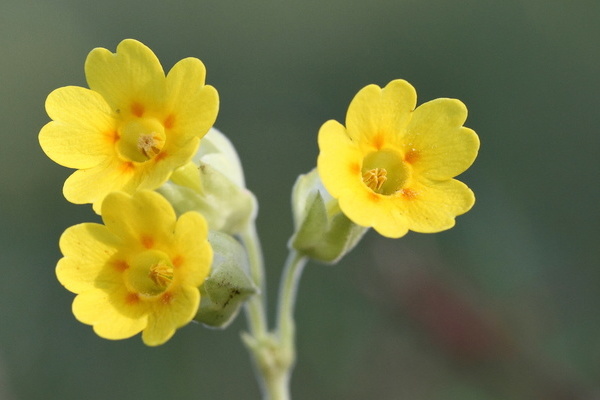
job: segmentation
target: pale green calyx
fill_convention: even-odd
[[[213,127],[209,131],[202,139],[199,149],[193,159],[194,163],[198,165],[202,163],[210,165],[225,176],[235,184],[240,187],[245,187],[245,183],[242,165],[238,155],[231,141],[221,132]]]
[[[335,263],[352,249],[363,236],[367,229],[353,223],[341,212],[337,200],[331,197],[323,185],[315,168],[310,173],[299,176],[294,186],[292,194],[292,206],[294,217],[295,232],[290,241],[290,246],[312,259],[327,263]]]
[[[256,218],[257,211],[257,203],[255,197],[245,186],[243,171],[239,158],[231,142],[218,130],[213,127],[201,141],[200,148],[192,161],[174,171],[169,181],[157,190],[169,200],[178,214],[193,210],[201,213],[207,220],[210,230],[220,231],[230,234],[237,234]]]
[[[210,276],[206,280],[200,288],[201,302],[195,320],[211,327],[220,328],[225,328],[232,322],[247,299],[258,291],[249,276],[247,256],[242,246],[232,237],[223,233],[211,231],[208,238],[214,253]]]

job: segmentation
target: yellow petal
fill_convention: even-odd
[[[70,86],[57,89],[50,93],[46,101],[46,109],[50,117],[54,120],[43,127],[39,135],[39,142],[45,153],[54,161],[64,166],[72,168],[89,168],[95,166],[109,155],[114,152],[114,143],[115,121],[107,104],[99,94],[84,88]]]
[[[85,63],[86,78],[90,88],[103,96],[114,111],[121,113],[128,113],[133,103],[139,102],[153,109],[160,109],[164,103],[165,93],[165,75],[159,60],[150,49],[138,41],[131,39],[126,39],[119,44],[115,55],[105,48],[96,48],[89,53]]]
[[[369,85],[359,91],[349,106],[346,119],[346,125],[349,136],[354,140],[370,142],[382,140],[379,137],[394,138],[400,133],[404,131],[411,117],[412,112],[416,105],[416,91],[409,83],[403,80],[393,80],[383,89],[376,85]]]
[[[143,301],[131,302],[127,301],[128,297],[125,291],[116,289],[110,292],[104,290],[94,289],[80,294],[74,299],[72,307],[75,317],[84,324],[93,325],[95,333],[106,339],[123,339],[128,338],[140,332],[147,324],[147,305]]]
[[[416,151],[413,164],[416,171],[431,179],[446,179],[451,178],[465,171],[475,160],[479,147],[479,139],[473,130],[461,126],[467,118],[467,110],[464,104],[458,100],[442,98],[422,104],[414,111],[412,119],[407,129],[407,133],[404,138],[406,150]]]
[[[103,199],[109,193],[116,191],[123,191],[129,193],[145,189],[154,190],[168,180],[173,170],[186,163],[192,158],[199,144],[199,139],[194,138],[183,147],[177,148],[172,143],[165,145],[160,155],[144,163],[125,162],[114,156],[105,159],[101,164],[89,169],[75,171],[65,182],[63,192],[66,199],[75,204],[93,203],[94,212],[99,213]]]
[[[412,198],[406,200],[398,199],[403,203],[402,207],[409,222],[409,229],[417,232],[426,233],[430,233],[442,231],[450,228],[455,225],[455,217],[468,211],[473,205],[475,200],[473,192],[462,182],[455,180],[448,180],[446,181],[432,181],[416,183],[412,188],[416,195]]]
[[[157,246],[169,246],[172,242],[176,219],[175,213],[169,202],[156,192],[144,190],[136,192],[131,196],[122,192],[114,192],[108,195],[102,205],[102,217],[105,224],[110,231],[118,237],[129,243],[137,243],[148,250]]]
[[[124,163],[115,158],[109,158],[94,168],[76,171],[66,179],[63,189],[63,193],[66,199],[75,204],[94,203],[94,210],[98,213],[102,201],[108,192],[121,190],[128,191],[132,191],[137,185],[141,176],[135,173],[135,165]]]
[[[186,58],[174,65],[167,77],[167,97],[166,101],[169,109],[173,110],[170,120],[170,133],[180,146],[184,144],[192,137],[202,138],[215,122],[219,106],[218,92],[211,86],[204,86],[206,71],[201,61],[195,58]]]
[[[198,287],[186,287],[181,287],[176,291],[168,294],[168,301],[160,300],[152,303],[152,313],[149,315],[147,327],[143,331],[142,338],[145,344],[149,346],[155,346],[163,344],[172,337],[176,329],[185,325],[190,322],[197,312],[200,301],[200,295]]]
[[[328,192],[335,198],[339,197],[343,193],[347,191],[352,191],[357,182],[362,183],[361,178],[362,156],[357,147],[347,134],[345,128],[341,124],[333,120],[325,122],[321,128],[318,135],[318,140],[320,152],[317,162],[319,174]]]
[[[368,190],[365,185],[365,189],[356,191],[347,194],[339,199],[339,204],[341,209],[348,218],[358,225],[366,227],[372,227],[384,236],[392,238],[398,238],[405,235],[408,231],[408,222],[406,218],[402,213],[397,204],[386,196],[378,195]]]
[[[207,239],[208,227],[206,222],[202,215],[196,212],[188,212],[179,217],[176,224],[175,231],[175,240],[179,251],[178,255],[181,260],[181,265],[177,265],[178,271],[186,285],[199,287],[210,273],[213,255],[212,249]]]
[[[58,279],[70,292],[79,293],[97,287],[102,287],[117,281],[119,277],[115,273],[111,274],[110,268],[104,271],[106,265],[117,250],[119,243],[118,239],[103,225],[90,223],[85,223],[70,227],[61,236],[59,245],[64,257],[57,263],[56,274]]]
[[[172,140],[168,136],[167,141],[160,154],[156,158],[138,166],[144,178],[140,181],[141,189],[155,189],[162,185],[168,179],[174,170],[188,163],[193,157],[199,147],[200,141],[197,137],[188,138],[187,143],[178,143]]]

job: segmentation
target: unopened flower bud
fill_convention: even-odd
[[[248,274],[248,262],[246,254],[242,246],[230,236],[223,233],[213,231],[209,233],[209,241],[213,250],[213,262],[210,275],[200,288],[201,302],[195,320],[211,327],[224,328],[230,324],[238,313],[244,302],[252,295],[258,291]]]
[[[158,189],[172,204],[175,209],[179,214],[192,210],[200,212],[206,219],[211,230],[220,231],[230,234],[239,233],[249,223],[253,221],[257,212],[257,203],[254,196],[245,186],[243,172],[239,158],[231,142],[218,130],[212,128],[206,136],[202,139],[199,150],[192,161],[174,171],[169,182]]]
[[[337,200],[331,197],[323,186],[316,169],[307,174],[299,176],[294,186],[292,194],[292,206],[294,215],[295,233],[290,242],[291,247],[313,259],[327,263],[335,263],[352,249],[362,237],[367,229],[353,223],[341,212]]]

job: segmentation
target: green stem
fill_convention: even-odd
[[[259,292],[248,300],[246,307],[246,312],[251,335],[255,338],[264,338],[267,334],[266,301],[266,287],[264,265],[261,246],[254,224],[249,224],[246,228],[240,235],[242,241],[248,253],[251,277]]]
[[[261,292],[249,300],[246,306],[246,312],[250,333],[243,336],[244,342],[252,354],[256,367],[257,377],[261,386],[264,400],[291,400],[289,385],[291,374],[295,361],[295,325],[293,315],[294,305],[301,273],[308,259],[295,251],[291,250],[283,270],[279,293],[277,315],[277,324],[274,332],[269,332],[267,328],[264,273],[263,261],[257,234],[254,226],[250,226],[241,236],[249,255],[251,274],[252,278]]]
[[[300,278],[303,270],[308,260],[306,256],[300,254],[294,250],[290,250],[281,279],[278,306],[277,323],[276,332],[281,342],[282,347],[292,354],[295,354],[295,332],[294,309]]]

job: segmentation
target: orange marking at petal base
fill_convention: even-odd
[[[356,174],[360,173],[360,165],[357,163],[353,163],[349,166],[351,174]]]
[[[110,143],[113,144],[114,144],[118,141],[120,137],[117,131],[110,131],[106,133],[105,132],[105,136]]]
[[[166,151],[162,151],[156,155],[153,160],[156,162],[158,162],[166,158],[168,154]]]
[[[374,145],[376,149],[379,150],[383,147],[384,141],[384,137],[380,132],[373,137],[372,141],[373,147]]]
[[[131,293],[127,293],[125,300],[126,304],[130,304],[129,305],[138,303],[140,300],[140,299],[137,293],[133,293],[129,292]]]
[[[113,263],[113,265],[117,270],[122,272],[129,268],[129,266],[127,262],[123,260],[115,260]]]
[[[406,153],[404,157],[404,161],[411,164],[415,162],[420,158],[420,154],[418,150],[412,149]]]
[[[170,304],[174,297],[174,295],[173,294],[169,292],[165,292],[161,297],[160,299],[162,303],[166,304]]]
[[[131,105],[131,111],[135,116],[140,117],[143,115],[145,110],[143,105],[139,103],[136,102]]]
[[[132,163],[134,162],[125,162],[121,164],[119,169],[124,173],[130,173],[134,171],[135,169],[135,165]]]
[[[142,236],[141,238],[141,242],[144,247],[148,249],[152,248],[154,244],[154,239],[150,236]]]
[[[173,257],[171,261],[174,267],[179,267],[183,262],[183,257],[179,255]]]
[[[175,122],[175,116],[172,114],[171,114],[167,116],[163,123],[164,128],[169,129],[171,129],[173,126]]]
[[[416,198],[418,194],[415,190],[409,188],[405,188],[401,190],[401,192],[402,196],[406,199],[411,200]]]
[[[375,193],[370,191],[368,194],[369,198],[369,200],[375,202],[379,202],[380,200],[380,199],[379,195]]]

